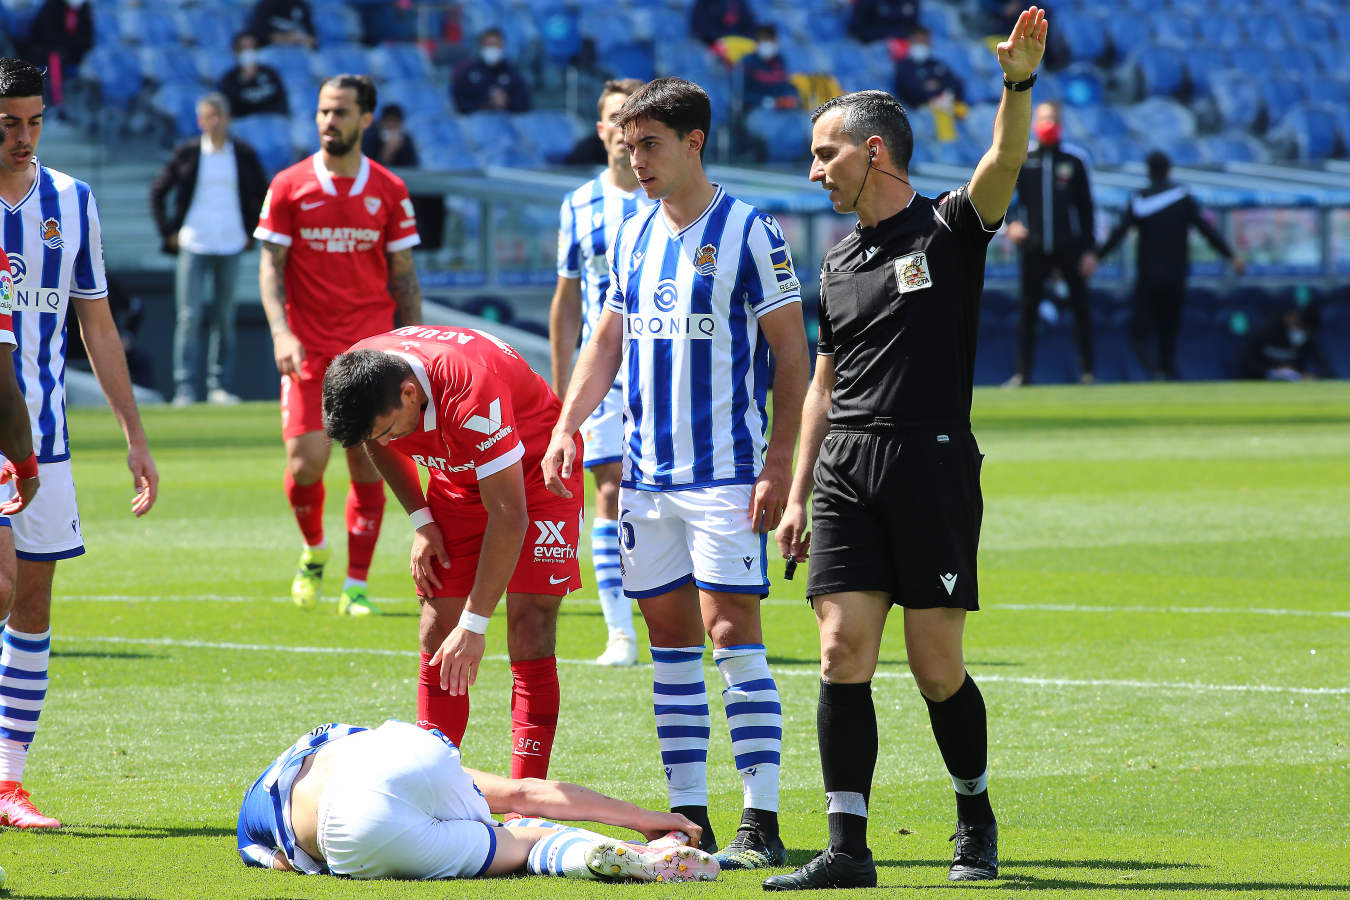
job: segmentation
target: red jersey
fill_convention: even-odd
[[[488,333],[464,328],[417,325],[404,327],[362,341],[350,349],[373,349],[395,354],[408,362],[428,399],[421,430],[387,445],[429,471],[429,492],[455,502],[468,501],[481,505],[477,481],[521,461],[528,505],[563,502],[546,489],[540,465],[562,405],[546,381],[511,347]],[[578,497],[582,489],[579,465],[569,486]]]
[[[271,183],[254,237],[290,248],[285,271],[286,317],[288,325],[308,352],[335,357],[354,342],[393,328],[395,305],[387,291],[388,273],[387,255],[420,244],[410,197],[402,180],[377,163],[363,156],[355,179],[332,176],[316,154],[278,173]]]
[[[12,350],[17,346],[12,325],[12,313],[15,297],[15,287],[7,256],[2,248],[0,251],[0,345],[8,345]]]

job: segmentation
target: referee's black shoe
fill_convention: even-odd
[[[952,881],[994,880],[998,875],[997,825],[995,821],[985,824],[969,824],[958,821],[955,833],[948,839],[955,842],[954,858],[947,878]]]
[[[877,873],[870,849],[864,858],[856,858],[845,853],[827,848],[819,853],[808,863],[792,872],[773,876],[761,883],[764,890],[779,891],[833,888],[864,888],[877,886]]]

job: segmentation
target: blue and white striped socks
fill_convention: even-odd
[[[586,852],[595,842],[606,839],[603,835],[583,829],[562,825],[538,818],[518,818],[505,823],[508,828],[530,827],[555,829],[555,833],[539,840],[533,847],[527,857],[526,870],[532,874],[588,879],[597,879],[596,875],[586,866]]]
[[[651,648],[654,669],[653,700],[658,738],[671,807],[707,805],[706,761],[710,730],[710,718],[702,666],[704,647],[700,646],[679,648]]]
[[[610,633],[622,632],[632,638],[635,634],[631,601],[623,594],[620,564],[618,525],[617,520],[597,518],[593,520],[591,545],[592,559],[604,620]]]
[[[50,629],[38,634],[22,633],[5,624],[0,642],[0,781],[21,782],[29,745],[33,739],[48,686],[48,667],[50,651]]]
[[[715,649],[713,656],[726,685],[723,696],[735,763],[742,776],[745,808],[777,812],[779,804],[779,783],[782,737],[782,717],[779,693],[768,666],[765,646],[761,644],[747,644]]]

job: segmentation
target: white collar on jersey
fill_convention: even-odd
[[[337,196],[337,191],[332,175],[322,163],[320,153],[315,153],[312,158],[315,175],[325,194]],[[360,168],[349,192],[349,196],[356,196],[362,193],[369,179],[370,168],[369,159],[362,154]]]
[[[426,371],[422,362],[414,356],[397,351],[385,351],[407,362],[428,398],[428,402],[424,411],[423,424],[423,431],[434,431],[437,427],[436,405]]]
[[[12,205],[0,198],[0,205],[7,211],[12,212],[25,204],[29,199],[35,195],[38,190],[42,177],[42,167],[35,155],[30,162],[36,170],[36,174],[32,184],[22,199]]]
[[[668,217],[665,216],[663,211],[659,212],[659,217],[669,236],[673,239],[678,239],[706,217],[722,198],[725,193],[719,183],[711,183],[715,190],[714,196],[699,216],[677,232],[673,227]],[[657,203],[657,209],[661,210],[661,203]]]

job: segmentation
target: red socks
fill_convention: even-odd
[[[560,697],[556,658],[551,656],[540,659],[512,662],[513,689],[511,707],[513,745],[510,778],[546,778],[557,725]]]
[[[320,544],[324,541],[323,522],[323,510],[325,495],[324,484],[322,480],[309,485],[300,485],[295,482],[291,472],[287,470],[284,476],[284,489],[306,544],[312,547]]]
[[[384,481],[366,483],[352,482],[346,500],[345,517],[348,539],[348,560],[347,577],[361,581],[366,580],[378,537],[385,505]]]
[[[469,695],[453,696],[440,686],[440,667],[430,665],[431,654],[422,653],[417,696],[417,718],[419,724],[427,722],[436,727],[459,748],[466,729],[469,712]]]

